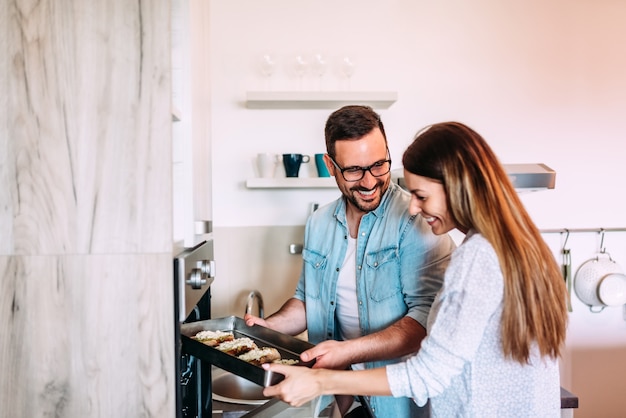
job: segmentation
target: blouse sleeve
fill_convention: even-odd
[[[500,320],[503,295],[503,280],[497,256],[488,241],[478,234],[470,236],[453,254],[444,278],[444,284],[434,304],[431,313],[434,317],[429,319],[428,335],[424,340],[418,353],[405,362],[387,366],[387,376],[393,396],[413,398],[418,405],[424,405],[429,397],[433,397],[442,392],[450,385],[451,380],[462,372],[466,363],[472,360],[484,337],[485,331],[491,322]]]

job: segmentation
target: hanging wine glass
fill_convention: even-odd
[[[298,79],[298,84],[299,90],[302,90],[303,84],[303,79],[307,71],[309,65],[305,57],[301,55],[296,55],[294,63],[294,72]]]
[[[312,64],[311,63],[314,74],[318,76],[318,86],[319,90],[322,90],[322,84],[323,78],[327,70],[327,61],[324,55],[320,53],[316,53],[313,57]]]
[[[274,59],[271,54],[266,53],[261,56],[259,65],[259,69],[265,80],[265,86],[267,90],[271,90],[271,79],[275,71],[276,64]]]
[[[351,79],[354,74],[356,65],[354,59],[349,56],[344,56],[341,61],[340,65],[340,69],[342,74],[346,80],[347,90],[351,90]]]

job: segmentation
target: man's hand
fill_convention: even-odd
[[[301,353],[300,359],[304,362],[315,360],[314,368],[341,369],[345,369],[353,363],[352,359],[349,341],[342,341],[328,340],[322,342],[311,348]]]
[[[269,327],[265,319],[246,313],[244,316],[244,320],[246,324],[246,325],[251,326],[258,325],[269,328]]]
[[[285,302],[281,308],[275,313],[264,319],[247,313],[244,316],[245,323],[249,326],[259,325],[288,335],[297,335],[306,330],[306,317],[305,306],[303,302],[295,298],[291,298]]]

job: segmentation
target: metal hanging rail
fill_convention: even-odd
[[[550,229],[540,229],[540,233],[593,233],[616,232],[626,232],[626,227],[621,228],[572,228]]]

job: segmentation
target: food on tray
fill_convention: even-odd
[[[234,356],[239,356],[251,350],[258,348],[252,339],[245,337],[237,338],[230,341],[226,341],[219,344],[216,348],[221,351]]]
[[[294,365],[299,363],[299,360],[297,359],[278,359],[273,361],[273,363],[275,363],[287,365]]]
[[[281,359],[281,356],[277,349],[272,347],[265,347],[261,348],[256,348],[249,351],[244,354],[238,356],[240,359],[256,365],[260,365],[264,363],[274,362]]]
[[[214,347],[225,341],[231,341],[235,338],[232,332],[219,331],[215,331],[205,330],[197,333],[193,338],[209,346]]]

